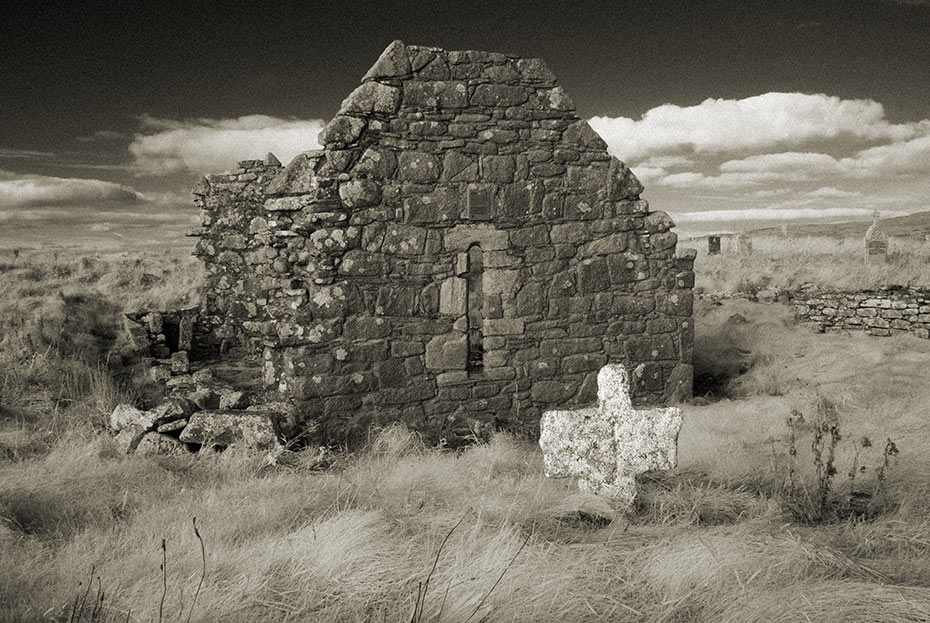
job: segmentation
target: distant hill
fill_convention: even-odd
[[[788,224],[788,236],[818,236],[839,238],[862,237],[872,221],[859,221],[857,222]],[[889,236],[922,240],[930,233],[930,211],[925,211],[904,216],[889,218],[880,221],[881,228]],[[752,230],[752,234],[765,235],[781,235],[781,226],[776,227],[768,227]]]

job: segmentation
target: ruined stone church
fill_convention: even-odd
[[[662,404],[688,395],[691,389],[693,252],[677,254],[670,218],[639,198],[644,187],[583,119],[543,61],[478,51],[452,51],[392,42],[319,135],[320,148],[302,153],[284,168],[274,157],[241,162],[238,170],[206,178],[193,190],[203,219],[196,254],[205,262],[208,276],[198,321],[202,349],[239,348],[255,356],[265,390],[297,406],[298,427],[314,425],[328,441],[362,437],[370,427],[401,420],[433,441],[463,437],[494,427],[534,434],[542,410],[583,405],[595,401],[597,372],[607,363],[622,363],[633,372],[633,403]]]

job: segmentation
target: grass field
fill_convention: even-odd
[[[695,262],[696,286],[699,291],[718,294],[741,292],[753,292],[768,288],[787,290],[797,289],[808,283],[829,290],[853,290],[872,289],[888,285],[903,285],[930,288],[930,242],[911,238],[890,238],[886,261],[865,262],[864,244],[861,238],[844,238],[824,235],[796,237],[758,234],[753,236],[753,253],[749,256],[739,256],[733,239],[723,240],[723,251],[720,255],[708,256],[706,238],[684,241],[681,246],[691,246],[699,252]]]
[[[184,257],[52,258],[1,258],[0,284],[8,294],[0,312],[0,616],[1,621],[786,621],[930,621],[930,412],[930,341],[906,336],[878,339],[863,335],[819,334],[795,323],[788,308],[739,300],[699,301],[695,310],[697,397],[685,406],[678,469],[644,477],[634,513],[612,519],[600,501],[580,495],[571,480],[546,480],[535,441],[500,435],[456,454],[427,448],[400,427],[374,432],[367,448],[353,454],[331,454],[315,447],[273,458],[235,451],[204,457],[147,458],[122,456],[103,428],[110,408],[138,392],[121,371],[118,313],[122,308],[190,303],[199,268]],[[756,268],[699,256],[696,267],[705,288],[728,287]],[[795,275],[797,258],[789,253],[783,275]],[[770,257],[761,251],[751,260],[765,266]],[[843,253],[833,253],[835,265],[849,260]]]

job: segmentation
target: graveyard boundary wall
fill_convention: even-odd
[[[910,333],[925,339],[930,338],[930,290],[899,286],[889,286],[880,289],[855,292],[837,292],[812,290],[787,293],[789,302],[793,306],[799,320],[818,324],[822,331],[861,330],[876,336],[888,336],[901,333]]]
[[[857,291],[829,291],[810,286],[797,290],[764,289],[757,292],[739,292],[728,295],[696,294],[700,299],[743,298],[756,302],[771,304],[777,302],[792,306],[798,321],[817,324],[820,331],[864,331],[870,335],[884,337],[905,333],[909,333],[924,339],[930,339],[930,289],[925,289],[895,285],[891,285],[877,289]]]

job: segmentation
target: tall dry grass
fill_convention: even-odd
[[[5,293],[0,303],[0,416],[0,454],[15,456],[37,449],[36,436],[23,436],[26,427],[52,437],[81,426],[102,429],[106,415],[116,404],[132,400],[134,392],[123,353],[127,345],[123,327],[122,312],[139,309],[168,309],[195,304],[203,271],[194,259],[178,253],[149,251],[141,257],[122,253],[85,256],[74,250],[7,252],[0,256],[0,289]]]
[[[643,476],[634,512],[618,518],[600,500],[578,493],[573,481],[545,479],[536,443],[503,435],[456,453],[424,447],[417,436],[399,427],[373,433],[369,446],[353,455],[338,454],[321,470],[316,447],[271,458],[237,451],[198,457],[126,457],[101,429],[109,406],[125,392],[105,355],[120,344],[110,336],[111,301],[145,296],[135,263],[107,270],[77,262],[71,275],[20,264],[1,273],[7,286],[48,306],[47,317],[3,309],[5,364],[0,370],[0,620],[5,621],[362,621],[915,621],[930,618],[930,433],[925,425],[929,396],[930,342],[907,336],[879,339],[863,335],[817,334],[797,325],[786,310],[738,300],[696,306],[696,365],[706,391],[684,409],[677,470]],[[816,442],[824,415],[836,412],[838,431],[826,511],[814,518],[819,483]],[[83,276],[98,292],[56,294],[60,283],[73,284]],[[886,438],[894,439],[900,451],[879,478]],[[27,337],[46,351],[14,354]],[[192,528],[194,517],[206,551]]]
[[[749,256],[738,256],[734,240],[725,239],[721,255],[708,256],[706,239],[696,239],[685,243],[699,251],[695,261],[696,287],[708,293],[723,294],[772,288],[783,290],[794,290],[808,283],[825,289],[852,290],[872,289],[888,285],[908,285],[916,287],[930,287],[930,242],[916,241],[897,238],[890,239],[887,260],[883,262],[866,262],[863,240],[812,236],[784,238],[776,236],[755,236],[753,240],[753,253]]]

